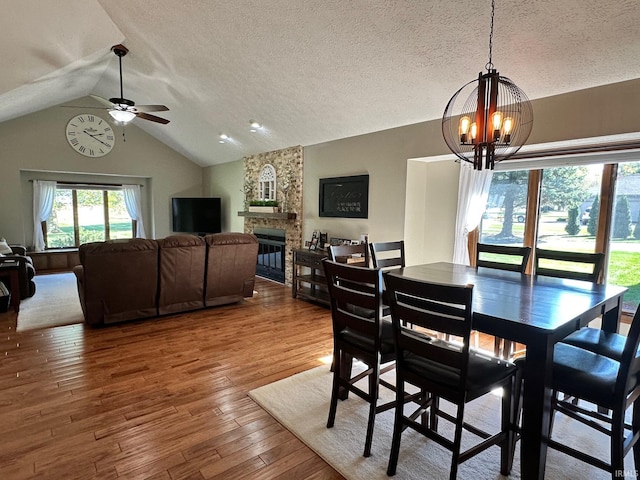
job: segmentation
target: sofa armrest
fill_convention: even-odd
[[[19,255],[26,256],[27,250],[25,246],[16,244],[11,244],[9,246],[13,252],[13,254]]]

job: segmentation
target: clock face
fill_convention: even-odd
[[[71,147],[81,154],[90,157],[100,157],[105,155],[110,152],[114,145],[115,141],[114,133],[109,123],[100,117],[92,114],[81,114],[72,118],[68,123],[66,129],[66,137]]]

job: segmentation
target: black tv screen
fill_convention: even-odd
[[[221,199],[212,197],[206,198],[182,198],[174,197],[172,203],[173,231],[200,234],[217,233],[221,232]]]

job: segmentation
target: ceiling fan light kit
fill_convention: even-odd
[[[522,147],[530,135],[533,124],[533,112],[531,104],[525,93],[508,78],[502,76],[493,68],[492,53],[495,1],[491,1],[491,19],[489,43],[489,60],[486,65],[487,73],[480,72],[477,80],[470,81],[457,91],[447,104],[442,120],[442,129],[444,140],[451,151],[462,161],[473,163],[474,169],[493,169],[496,163],[512,156]]]
[[[135,113],[129,111],[123,110],[113,109],[108,112],[114,120],[123,123],[127,123],[132,120],[136,117]]]

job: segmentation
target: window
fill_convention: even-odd
[[[48,249],[76,247],[83,243],[121,238],[134,238],[135,224],[127,213],[122,190],[111,187],[91,187],[59,184],[56,189],[52,215],[44,222],[45,242]]]
[[[500,172],[496,171],[493,175],[486,210],[483,216],[480,227],[480,239],[481,243],[515,245],[523,247],[528,185],[529,171],[516,171]]]
[[[634,311],[640,303],[640,161],[616,164],[598,164],[570,165],[571,161],[562,161],[567,166],[557,167],[546,165],[543,170],[494,171],[486,210],[479,228],[479,241],[483,243],[521,245],[556,250],[583,252],[603,251],[607,254],[606,281],[629,289],[624,298],[624,311]],[[609,189],[603,189],[603,185],[612,185]],[[533,198],[539,190],[539,199]]]
[[[626,310],[636,309],[640,303],[640,170],[640,162],[623,163],[618,166],[615,193],[613,200],[613,211],[609,244],[609,252],[607,270],[607,281],[614,284],[624,286],[628,288],[623,299],[623,304]],[[595,203],[590,213],[598,210],[599,204]]]
[[[589,222],[589,215],[594,203],[598,201],[601,185],[603,165],[557,167],[544,169],[542,173],[540,204],[539,214],[537,218],[537,247],[553,250],[594,253],[596,246],[597,214]]]

